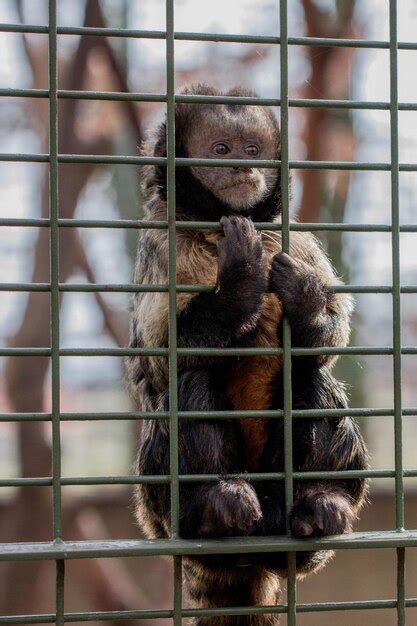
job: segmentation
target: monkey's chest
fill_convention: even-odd
[[[237,364],[233,367],[227,388],[227,394],[235,410],[267,410],[271,408],[271,401],[274,381],[282,366],[280,356],[249,356],[238,359]],[[280,304],[276,297],[272,294],[266,294],[261,309],[261,313],[251,347],[278,347],[277,331],[282,312]],[[258,465],[266,442],[267,433],[266,428],[266,420],[258,418],[239,420],[244,436],[247,456],[253,469]]]

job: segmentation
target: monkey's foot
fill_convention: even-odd
[[[203,512],[202,522],[199,533],[205,537],[213,537],[249,534],[253,529],[262,516],[261,508],[255,491],[251,485],[243,480],[222,480],[210,489],[207,496],[207,502]]]
[[[291,528],[293,536],[302,538],[305,537],[341,534],[351,532],[353,520],[355,516],[351,505],[347,496],[337,490],[331,491],[321,490],[312,488],[305,493],[301,497],[294,505],[291,515]]]

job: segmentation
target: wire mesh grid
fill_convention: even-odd
[[[0,32],[36,33],[47,34],[49,42],[49,89],[0,89],[0,96],[42,98],[49,99],[49,154],[0,154],[0,162],[24,161],[49,163],[50,179],[50,218],[1,218],[0,227],[48,227],[50,235],[50,283],[0,283],[0,291],[51,292],[51,348],[0,348],[0,356],[48,356],[52,365],[52,410],[44,413],[0,413],[0,421],[43,421],[52,423],[53,462],[51,477],[0,479],[0,486],[49,485],[53,491],[53,539],[49,542],[0,544],[0,561],[56,560],[56,608],[54,613],[0,617],[0,624],[54,623],[59,626],[65,623],[112,619],[169,618],[178,626],[185,617],[219,615],[253,615],[261,613],[286,613],[288,626],[295,626],[297,613],[350,610],[397,609],[397,626],[405,626],[405,607],[417,607],[417,598],[405,598],[405,548],[417,546],[417,532],[404,529],[404,477],[417,477],[417,469],[404,470],[402,455],[402,415],[417,415],[417,407],[403,409],[401,394],[401,355],[417,354],[417,347],[402,346],[400,320],[401,293],[417,293],[417,286],[400,287],[400,232],[417,232],[416,225],[399,225],[399,171],[417,171],[417,163],[400,164],[398,145],[398,111],[417,111],[417,103],[398,103],[398,50],[417,50],[417,43],[397,41],[397,1],[389,0],[390,34],[389,41],[300,37],[287,37],[287,0],[279,1],[280,33],[275,37],[189,33],[174,31],[174,0],[166,0],[166,31],[79,27],[57,27],[57,0],[49,0],[49,26],[0,24]],[[285,321],[283,348],[242,349],[177,348],[176,299],[178,292],[200,292],[213,287],[176,284],[176,229],[221,229],[217,222],[176,222],[175,193],[175,167],[198,165],[246,167],[252,162],[243,160],[175,158],[175,102],[280,105],[282,148],[281,161],[258,161],[259,167],[280,167],[282,186],[282,224],[256,224],[262,230],[282,229],[283,251],[288,251],[291,231],[389,232],[392,240],[392,285],[337,286],[334,290],[352,293],[392,293],[393,319],[393,347],[292,348],[290,325]],[[213,475],[180,475],[178,459],[178,425],[180,419],[218,419],[268,417],[284,420],[285,444],[285,472],[244,474],[256,480],[280,479],[285,482],[287,515],[292,505],[293,480],[370,477],[395,479],[396,527],[390,531],[358,532],[343,536],[297,540],[290,536],[233,538],[212,540],[184,540],[179,537],[179,484],[185,481],[217,480]],[[169,312],[169,348],[137,349],[64,349],[60,347],[59,310],[61,292],[168,292]],[[60,413],[60,356],[124,356],[132,354],[167,356],[169,363],[169,411],[156,414],[144,411],[109,413]],[[171,489],[172,537],[159,540],[65,541],[62,536],[61,517],[61,486],[71,485],[136,484],[143,482],[170,483]],[[62,477],[60,422],[72,420],[133,420],[142,418],[170,420],[170,476]],[[60,284],[59,279],[59,230],[68,227],[97,228],[167,228],[169,239],[169,279],[167,285],[105,284]],[[168,184],[168,212],[166,221],[60,219],[58,200],[58,163],[166,164]],[[57,36],[62,34],[166,39],[166,95],[137,93],[94,92],[58,90],[57,61]],[[59,98],[127,101],[167,102],[167,158],[58,154],[58,102]],[[177,383],[177,356],[202,354],[214,355],[283,354],[285,396],[283,410],[259,411],[182,412],[178,410]],[[174,562],[174,603],[171,610],[64,613],[65,560],[72,559],[152,555],[171,555]],[[277,44],[280,51],[281,94],[279,99],[248,97],[175,95],[174,40]],[[185,609],[182,602],[182,555],[236,553],[241,551],[253,553],[277,551],[288,553],[288,602],[276,606]],[[291,385],[291,355],[318,354],[390,355],[393,361],[394,405],[389,409],[292,410]],[[324,472],[294,472],[292,461],[292,420],[301,417],[335,417],[343,414],[367,417],[390,416],[394,419],[395,469]],[[392,224],[289,223],[289,170],[302,168],[390,171]],[[290,161],[289,156],[288,133],[288,107],[310,107],[314,106],[354,109],[390,110],[391,158],[389,163]],[[343,46],[362,48],[388,49],[390,57],[390,102],[288,99],[288,45]],[[397,552],[397,599],[301,604],[296,601],[295,555],[298,550],[395,548]]]

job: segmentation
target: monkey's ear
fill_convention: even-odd
[[[158,128],[156,139],[153,150],[153,156],[158,157],[166,157],[166,122],[163,122]]]

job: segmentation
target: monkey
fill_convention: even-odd
[[[253,160],[253,167],[213,167],[191,166],[175,168],[176,220],[220,222],[222,230],[176,228],[176,284],[214,285],[213,290],[177,293],[177,345],[182,348],[281,347],[284,317],[291,327],[291,346],[305,348],[347,346],[353,302],[347,294],[333,292],[331,286],[340,283],[320,243],[310,232],[291,231],[289,254],[283,253],[281,231],[256,229],[257,222],[281,223],[281,185],[280,168],[257,168],[257,159],[281,159],[280,129],[272,109],[256,105],[176,103],[175,108],[175,149],[177,157]],[[288,528],[297,539],[349,533],[368,492],[365,479],[294,480],[294,505],[286,521],[284,481],[272,479],[265,481],[223,477],[248,472],[282,472],[284,468],[284,441],[283,418],[253,418],[231,419],[181,419],[179,425],[179,474],[216,474],[215,482],[180,482],[179,534],[183,538],[284,535]],[[182,356],[178,357],[178,410],[183,411],[264,410],[284,408],[283,356]],[[288,573],[285,553],[267,553],[186,557],[184,567],[185,586],[192,605],[199,607],[271,605],[280,601],[280,580]],[[355,421],[344,413],[338,418],[293,418],[293,471],[362,470],[368,467],[366,447]],[[291,356],[292,409],[347,409],[345,386],[332,376],[335,355]],[[133,355],[127,358],[127,381],[137,405],[147,411],[169,411],[168,366],[167,357]],[[130,347],[135,348],[168,347],[168,293],[138,292],[133,297]],[[138,484],[135,494],[135,515],[147,538],[161,538],[171,536],[169,484]],[[139,285],[168,283],[168,235],[165,229],[144,229],[140,231],[134,281]],[[137,475],[170,474],[169,419],[151,419],[144,422],[136,467]],[[145,219],[167,220],[167,189],[166,166],[151,164],[142,168]],[[195,626],[277,625],[278,615],[196,617]],[[332,551],[297,551],[296,560],[298,577],[320,570],[332,556]],[[143,148],[143,155],[166,157],[166,121],[159,125]],[[225,93],[200,83],[185,89],[184,94],[255,96],[253,92],[237,87]]]

